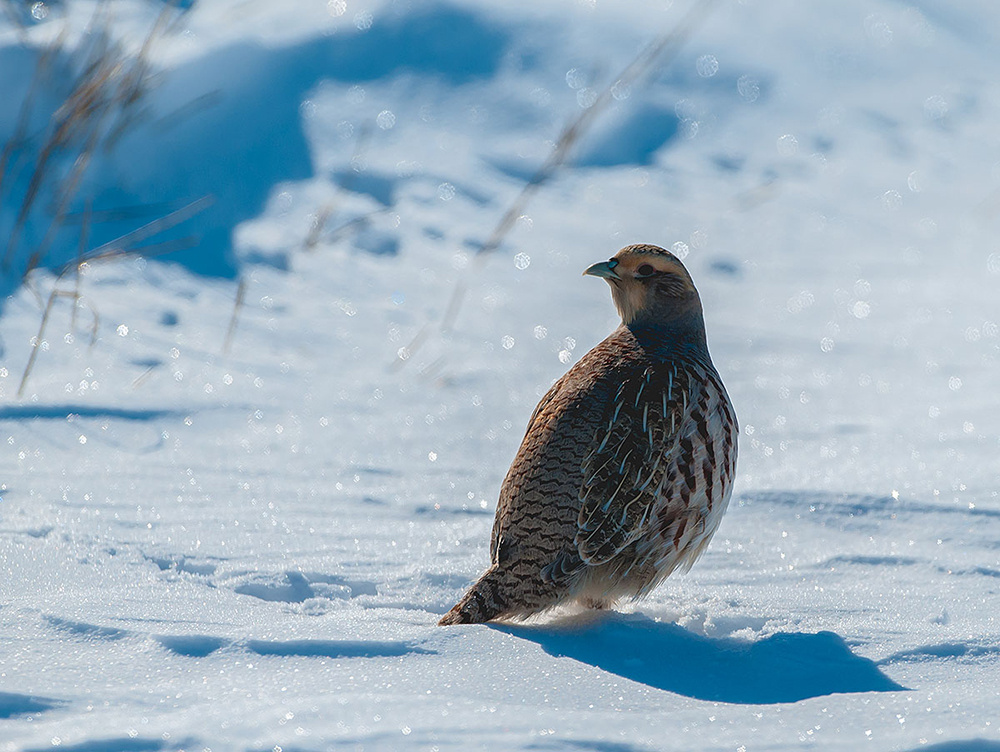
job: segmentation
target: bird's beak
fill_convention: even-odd
[[[618,262],[614,259],[610,261],[601,262],[594,264],[586,269],[582,274],[595,276],[607,279],[621,280],[614,270]]]

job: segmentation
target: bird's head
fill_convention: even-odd
[[[701,304],[697,291],[687,270],[678,258],[668,251],[655,245],[638,244],[625,247],[609,260],[592,265],[584,271],[585,275],[602,277],[609,283],[615,305],[626,327],[636,324],[653,326],[692,319],[701,322]]]

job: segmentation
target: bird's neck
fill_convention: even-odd
[[[700,307],[673,316],[665,317],[640,316],[628,323],[622,323],[631,333],[637,343],[655,359],[670,360],[681,358],[705,361],[709,360],[703,316]]]

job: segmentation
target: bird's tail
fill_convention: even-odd
[[[439,621],[439,625],[470,624],[486,622],[498,617],[506,615],[510,608],[507,594],[511,593],[513,584],[510,573],[492,566],[472,587],[459,602]]]

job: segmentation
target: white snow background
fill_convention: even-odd
[[[719,1],[675,56],[616,93],[560,171],[537,191],[496,253],[476,259],[477,251],[561,133],[640,51],[677,25],[689,3],[288,0],[203,0],[174,7],[148,51],[150,87],[121,137],[94,152],[41,267],[20,282],[32,249],[45,242],[59,181],[45,182],[2,274],[0,337],[0,750],[501,750],[1000,750],[1000,127],[1000,6],[987,0]],[[673,576],[647,600],[607,615],[564,611],[532,624],[439,628],[434,624],[485,567],[497,491],[539,395],[617,324],[607,285],[580,272],[630,242],[654,242],[684,253],[705,305],[710,348],[742,422],[737,489],[717,537],[690,574]],[[0,32],[0,137],[9,144],[30,91],[29,123],[0,183],[0,250],[7,252],[43,137],[95,37],[95,3],[68,0],[47,5],[7,2]],[[172,254],[88,264],[79,278],[80,304],[58,297],[40,341],[35,339],[57,268],[76,257],[87,211],[91,250],[210,193],[215,202],[162,237],[199,236],[200,245]],[[164,6],[154,0],[118,0],[103,23],[133,60]],[[452,331],[439,330],[456,284],[468,290]],[[244,299],[228,353],[223,349],[241,279]],[[40,57],[63,34],[41,83],[31,83]],[[71,174],[70,151],[53,157],[53,177]],[[16,392],[34,344],[39,349],[22,398]]]

